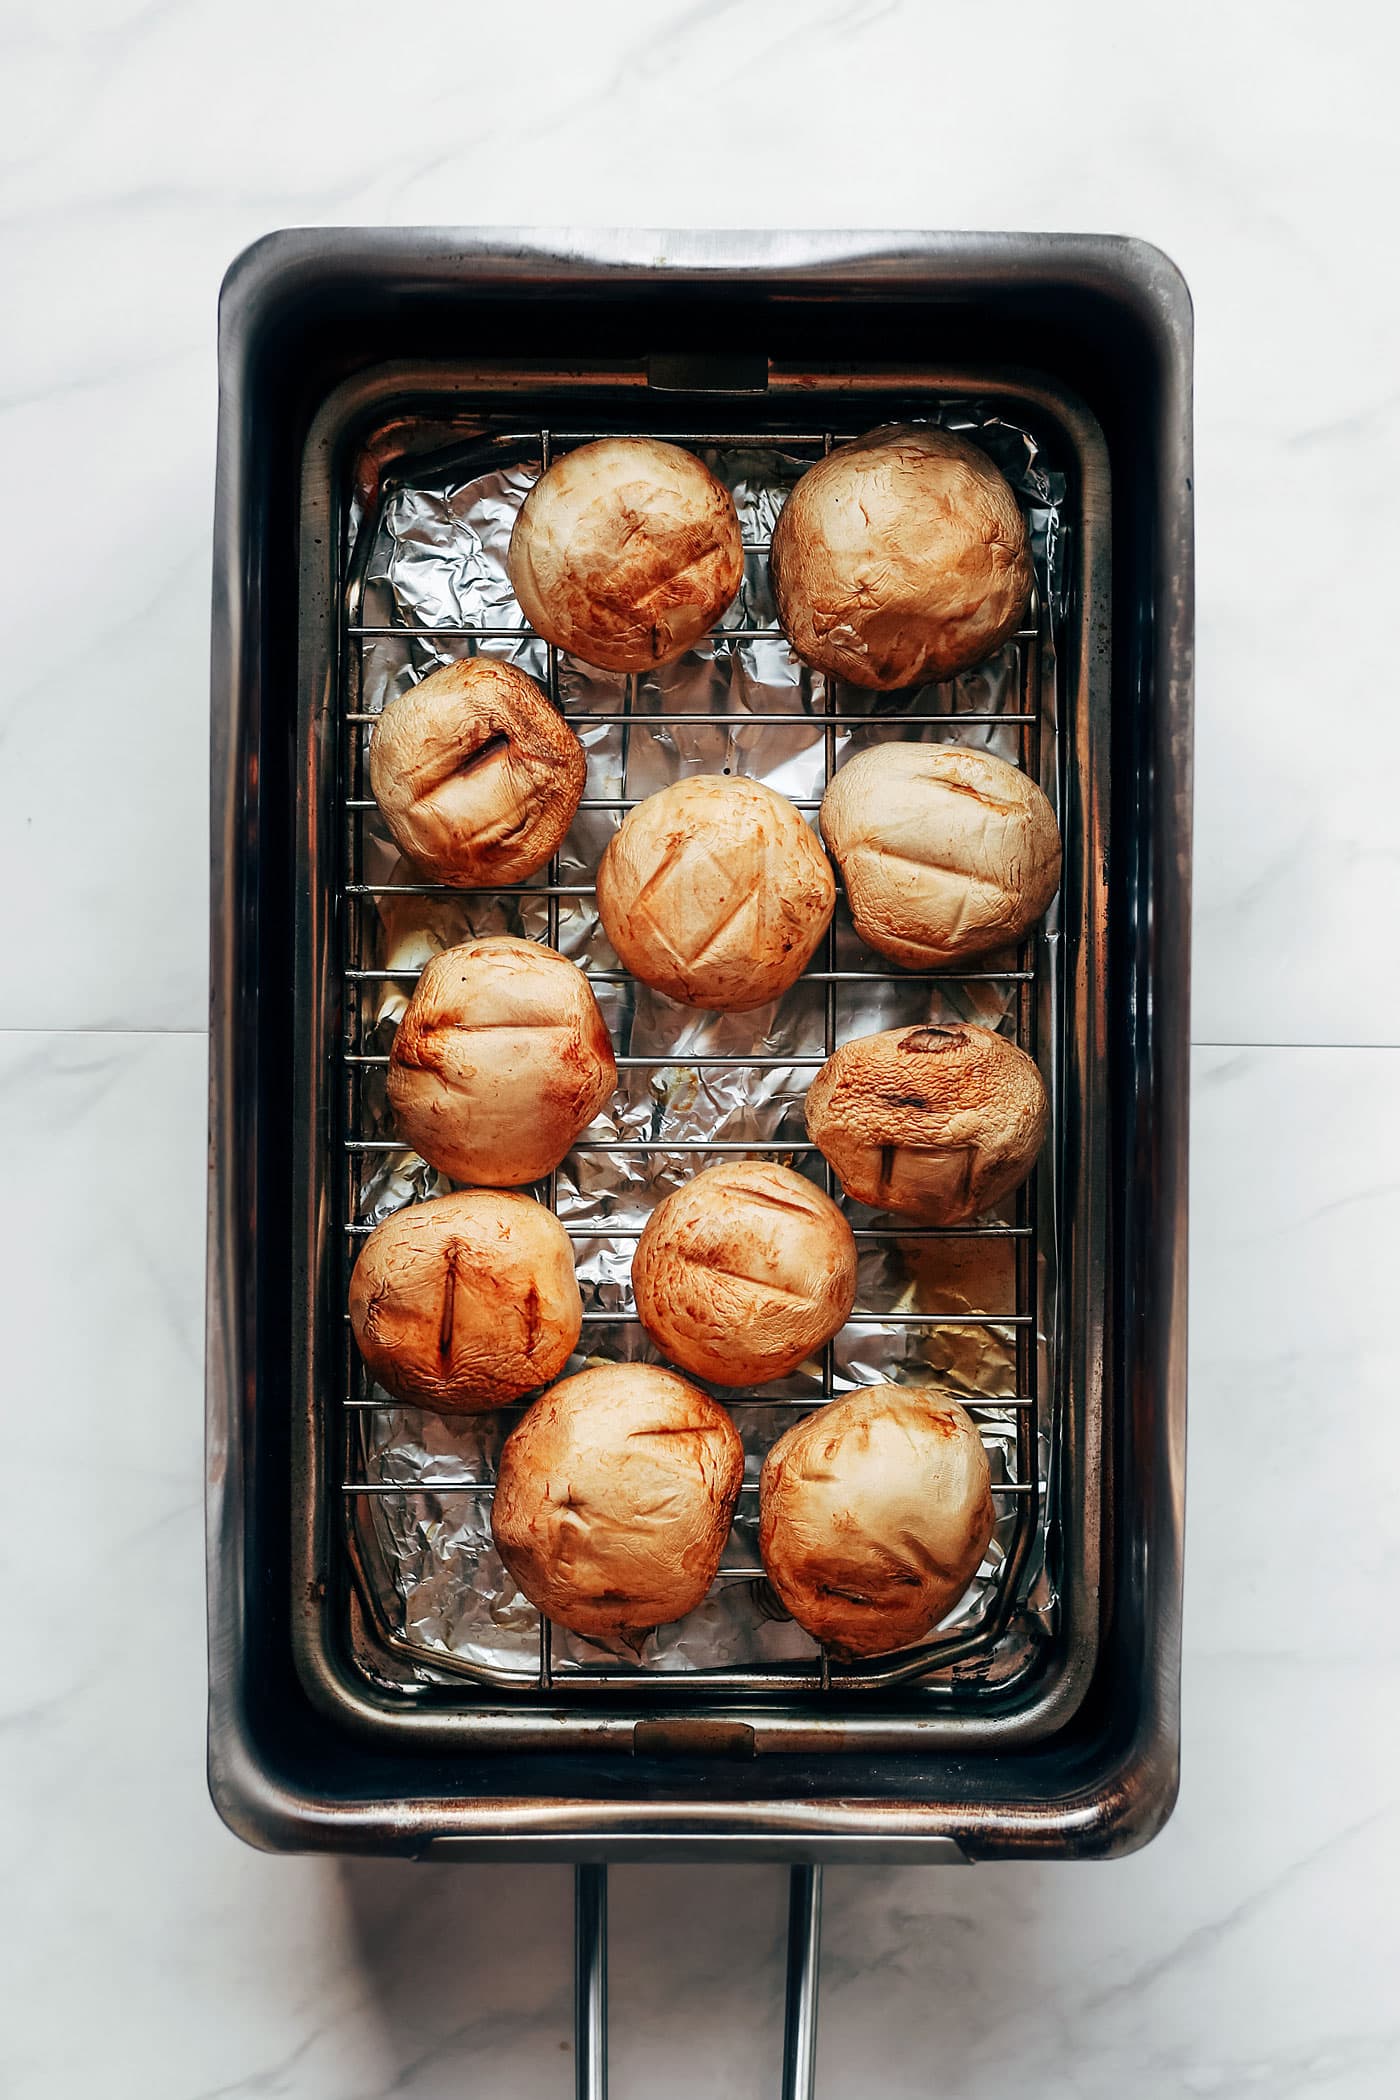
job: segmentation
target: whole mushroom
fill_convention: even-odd
[[[578,1342],[583,1314],[569,1235],[553,1214],[527,1196],[477,1188],[409,1205],[383,1221],[365,1240],[352,1274],[349,1302],[352,1331],[364,1362],[377,1383],[403,1400],[444,1413],[474,1412],[506,1405],[558,1376]]]
[[[744,1455],[738,1432],[722,1406],[673,1372],[644,1363],[598,1365],[559,1382],[531,1406],[503,1447],[492,1509],[493,1537],[504,1564],[524,1595],[547,1617],[582,1634],[601,1637],[635,1634],[684,1616],[700,1604],[716,1576],[743,1477]]]
[[[612,1044],[588,981],[574,964],[544,944],[501,935],[469,941],[433,957],[421,976],[392,1043],[387,1093],[399,1134],[421,1157],[455,1180],[503,1188],[533,1182],[550,1173],[611,1096],[617,1080]]]
[[[855,1039],[839,1047],[816,1074],[805,1099],[808,1131],[834,1169],[846,1194],[864,1203],[934,1224],[957,1224],[977,1216],[1026,1179],[1045,1140],[1049,1103],[1036,1063],[1007,1038],[974,1024],[960,1022],[900,1028]]]
[[[864,687],[884,690],[944,679],[989,657],[1022,623],[1033,579],[1024,518],[1008,483],[985,453],[962,437],[936,426],[892,425],[835,449],[803,474],[778,517],[771,543],[770,566],[779,618],[798,656],[820,670]]]
[[[804,1177],[772,1161],[734,1161],[703,1171],[662,1201],[651,1214],[634,1254],[631,1279],[639,1318],[659,1348],[685,1370],[730,1387],[782,1378],[824,1345],[848,1319],[856,1294],[856,1248],[850,1227],[833,1201]]]
[[[987,1456],[973,1421],[956,1401],[924,1386],[862,1388],[812,1413],[779,1438],[765,1458],[760,1481],[760,1553],[771,1583],[789,1614],[839,1659],[883,1654],[923,1640],[964,1594],[984,1556],[995,1523]]]
[[[509,663],[480,656],[444,666],[387,704],[376,724],[370,750],[370,785],[398,848],[438,882],[464,887],[519,883],[544,865],[559,847],[573,819],[585,784],[586,758],[580,742],[530,678]]]
[[[842,872],[855,929],[872,948],[913,969],[937,968],[1014,943],[1042,916],[1055,892],[1060,872],[1060,836],[1049,800],[1025,772],[988,753],[955,744],[887,742],[869,748],[840,768],[824,795],[820,820],[824,840]]]
[[[680,1003],[712,1010],[745,1011],[778,997],[798,979],[830,923],[835,901],[835,878],[819,840],[788,799],[750,778],[698,775],[677,782],[637,804],[608,843],[597,872],[597,906],[605,932],[620,959],[636,976]]]
[[[536,632],[586,663],[615,672],[638,672],[679,657],[709,630],[734,597],[743,576],[743,549],[733,497],[700,460],[677,446],[644,437],[616,437],[585,444],[557,459],[531,488],[514,526],[508,556],[510,579],[520,605]]]

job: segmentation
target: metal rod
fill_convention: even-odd
[[[994,1238],[1015,1239],[1029,1236],[1030,1228],[1024,1225],[1000,1224],[957,1226],[907,1226],[893,1224],[883,1227],[855,1227],[852,1234],[856,1241],[877,1244],[967,1238]],[[605,1217],[590,1220],[560,1221],[569,1237],[580,1240],[639,1238],[645,1228],[642,1224],[617,1222]],[[343,1231],[349,1236],[367,1236],[378,1228],[372,1223],[353,1220],[344,1224]]]
[[[867,1309],[855,1309],[848,1316],[846,1326],[893,1325],[918,1329],[972,1326],[1029,1326],[1032,1315],[1018,1312],[992,1313],[981,1311],[960,1311],[953,1313]],[[585,1325],[638,1324],[639,1316],[635,1311],[620,1309],[588,1310],[581,1315]]]
[[[814,713],[758,715],[743,711],[729,713],[641,712],[632,715],[633,726],[663,728],[673,726],[742,726],[792,730],[810,727],[868,728],[947,725],[998,726],[1021,724],[1034,718],[1018,714],[938,710],[880,715],[857,715],[849,713]],[[595,711],[568,711],[564,719],[570,723],[613,724],[621,719],[616,713]]]
[[[668,1054],[635,1055],[631,1054],[616,1055],[615,1062],[619,1069],[651,1069],[727,1067],[759,1069],[819,1068],[826,1060],[822,1055],[795,1054],[783,1056],[751,1057],[729,1054],[695,1054],[682,1049]],[[356,1053],[346,1060],[362,1065],[387,1067],[391,1061],[389,1053]]]
[[[1011,1312],[960,1311],[952,1313],[933,1313],[916,1310],[855,1309],[848,1316],[845,1326],[895,1325],[919,1330],[946,1327],[1006,1327],[1029,1326],[1031,1314]],[[581,1314],[582,1324],[601,1326],[640,1324],[640,1315],[631,1308],[588,1309]],[[348,1309],[341,1315],[347,1323],[350,1316]]]
[[[874,967],[863,970],[808,970],[796,983],[891,983],[913,985],[948,983],[1017,983],[1030,980],[1034,973],[1020,968],[976,971],[956,970],[933,972],[917,972]],[[347,968],[343,974],[348,981],[417,982],[424,966],[393,968]],[[581,971],[590,983],[628,984],[636,981],[624,970],[603,969]]]
[[[895,714],[807,713],[761,715],[744,711],[721,713],[640,712],[631,717],[635,726],[666,728],[673,726],[736,726],[791,730],[811,727],[856,729],[943,725],[990,727],[1024,725],[1034,718],[1019,713],[938,710]],[[617,712],[560,710],[567,723],[620,725],[623,716]],[[378,710],[346,714],[345,721],[371,727],[381,719]],[[577,806],[583,809],[619,806],[630,806],[584,799]],[[346,805],[360,810],[377,807],[371,797]],[[819,802],[791,798],[798,809],[817,809]]]
[[[608,2064],[607,2036],[607,1866],[580,1863],[575,1869],[575,1990],[574,2007],[576,2100],[606,2100]]]
[[[788,1926],[782,2100],[813,2100],[815,2085],[823,1867],[802,1864],[789,1869]]]
[[[795,1397],[721,1389],[720,1397],[746,1408],[786,1409],[795,1413],[815,1411],[833,1400],[843,1398],[856,1388],[854,1381],[846,1386],[829,1385],[811,1394]],[[960,1403],[969,1415],[1030,1409],[1036,1404],[1032,1397],[1021,1394],[981,1398],[966,1397]],[[348,1410],[370,1413],[375,1412],[409,1410],[422,1404],[389,1396],[381,1390],[379,1395],[350,1395],[341,1404]],[[491,1411],[498,1416],[523,1414],[530,1402],[522,1400],[505,1404]]]
[[[495,1482],[455,1479],[421,1478],[414,1480],[346,1480],[341,1483],[341,1493],[348,1496],[416,1493],[489,1495],[494,1494]],[[1028,1497],[1044,1492],[1044,1483],[992,1481],[989,1492],[994,1496]],[[739,1498],[751,1498],[759,1493],[759,1482],[746,1482],[739,1489]]]

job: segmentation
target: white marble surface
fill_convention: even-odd
[[[0,354],[6,484],[0,563],[10,670],[0,694],[0,1146],[14,1198],[4,1218],[8,1448],[0,1485],[9,1609],[0,1697],[2,2091],[23,2100],[105,2091],[160,2100],[548,2097],[568,2092],[568,1875],[556,1869],[428,1869],[255,1857],[218,1826],[204,1795],[200,1407],[207,611],[215,291],[229,257],[275,224],[398,221],[1103,227],[1153,237],[1181,262],[1197,298],[1200,627],[1191,1432],[1184,1782],[1177,1816],[1150,1850],[1118,1866],[828,1873],[820,2100],[1207,2095],[1386,2100],[1398,2087],[1400,1949],[1393,1274],[1400,1190],[1396,699],[1390,651],[1400,449],[1394,15],[1344,0],[1325,9],[897,4],[633,4],[382,7],[78,0],[62,11],[4,10],[0,228],[9,321]],[[613,2092],[623,2100],[777,2092],[781,1875],[758,1869],[613,1872]],[[103,1571],[79,1589],[51,1544],[56,1514]]]

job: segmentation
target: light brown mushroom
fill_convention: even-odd
[[[399,850],[436,881],[462,887],[520,883],[549,861],[568,831],[584,788],[587,761],[581,744],[533,681],[512,665],[482,656],[444,666],[389,703],[375,725],[370,751],[370,786]]]
[[[507,557],[511,581],[522,610],[537,632],[584,662],[615,672],[636,672],[673,660],[705,634],[736,595],[744,570],[739,522],[731,495],[698,458],[674,445],[643,437],[616,437],[588,443],[558,458],[533,486],[516,520]]]
[[[743,1446],[732,1422],[720,1404],[673,1372],[642,1363],[595,1366],[558,1383],[533,1404],[503,1446],[492,1512],[493,1537],[506,1568],[525,1596],[547,1617],[586,1635],[607,1637],[639,1632],[682,1617],[700,1604],[716,1576],[743,1477]]]
[[[764,1382],[786,1376],[836,1333],[849,1316],[856,1293],[856,1249],[850,1227],[833,1201],[804,1177],[773,1161],[734,1161],[703,1171],[661,1202],[651,1214],[633,1257],[632,1280],[637,1311],[648,1333],[666,1355],[694,1374],[731,1387]]]
[[[834,1168],[845,1192],[863,1203],[935,1224],[955,1224],[974,1218],[1026,1179],[1044,1142],[1048,1118],[1047,1092],[1034,1061],[1004,1036],[972,1024],[960,1022],[902,1028],[857,1038],[839,1047],[820,1069],[807,1091],[806,1117],[809,1133]]]
[[[790,1615],[839,1659],[881,1655],[923,1640],[963,1597],[985,1554],[994,1524],[987,1456],[974,1424],[960,1405],[934,1388],[884,1385],[861,1389],[810,1414],[779,1438],[766,1457],[760,1480],[760,1552],[772,1586]]]
[[[469,941],[433,957],[422,973],[393,1041],[387,1093],[399,1134],[420,1156],[455,1180],[505,1188],[539,1180],[553,1170],[610,1097],[616,1083],[616,1065],[608,1032],[586,978],[571,961],[540,943],[504,936]]]
[[[623,964],[637,976],[682,1004],[713,1010],[747,1010],[776,998],[797,980],[826,931],[835,903],[835,879],[819,840],[787,798],[748,778],[701,775],[679,781],[643,801],[627,815],[605,850],[597,874],[597,902],[604,930]]]
[[[965,438],[938,427],[894,425],[835,449],[802,476],[780,513],[772,539],[770,565],[779,619],[797,654],[814,667],[866,688],[889,689],[946,678],[989,657],[1019,627],[1033,582],[1025,522],[1009,484],[988,457]]]
[[[569,1235],[553,1214],[527,1196],[476,1188],[409,1205],[383,1221],[365,1241],[353,1270],[349,1298],[351,1325],[361,1355],[375,1382],[403,1400],[443,1413],[476,1412],[511,1403],[558,1376],[579,1340],[582,1312]]]
[[[885,742],[868,749],[840,768],[824,795],[820,820],[824,840],[841,870],[856,930],[877,951],[911,968],[934,969],[1014,943],[1042,916],[1055,892],[1060,870],[1060,836],[1049,800],[1027,773],[986,752],[952,744]]]

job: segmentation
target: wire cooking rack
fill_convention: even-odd
[[[1008,1239],[1014,1246],[1015,1312],[853,1312],[851,1325],[1015,1330],[1016,1394],[964,1403],[974,1418],[1014,1416],[1015,1476],[993,1484],[994,1499],[1015,1519],[989,1603],[976,1622],[892,1657],[842,1665],[825,1654],[776,1665],[713,1667],[663,1675],[668,1699],[683,1691],[763,1693],[873,1688],[913,1680],[991,1655],[1011,1616],[1038,1531],[1044,1486],[1038,1475],[1040,1399],[1036,1174],[1016,1194],[1014,1220],[941,1228],[877,1221],[855,1227],[860,1246],[955,1238]],[[429,883],[376,883],[364,880],[365,823],[376,807],[367,790],[367,749],[377,715],[355,706],[360,682],[346,671],[368,642],[389,638],[464,644],[471,655],[484,643],[531,639],[523,617],[514,625],[372,625],[360,619],[362,584],[343,596],[339,655],[343,809],[341,913],[344,1031],[340,1060],[340,1186],[345,1245],[344,1292],[361,1242],[373,1227],[360,1213],[363,1159],[369,1154],[405,1152],[394,1139],[376,1135],[365,1110],[364,1079],[388,1054],[366,1048],[365,990],[380,982],[416,982],[417,970],[378,967],[371,942],[373,901],[388,894],[461,899],[462,891]],[[952,708],[894,715],[841,710],[839,688],[805,671],[791,713],[649,713],[638,706],[638,680],[627,679],[621,716],[567,708],[560,701],[560,651],[546,644],[548,696],[578,728],[606,721],[623,729],[622,796],[584,799],[579,808],[622,815],[636,803],[627,797],[627,738],[648,726],[820,727],[827,784],[836,770],[839,731],[940,724],[1016,726],[1021,767],[1040,780],[1042,650],[1048,613],[1037,587],[1023,628],[1013,638],[1019,706],[1015,712],[976,713]],[[1034,932],[1019,948],[1014,967],[924,972],[902,971],[874,954],[862,969],[838,969],[835,919],[807,979],[824,987],[823,1055],[618,1055],[618,1067],[819,1067],[837,1046],[839,987],[880,979],[907,984],[993,984],[1014,987],[1015,1041],[1035,1057],[1040,957]],[[555,1657],[551,1623],[541,1616],[535,1666],[509,1669],[424,1646],[386,1619],[367,1581],[352,1514],[342,1528],[362,1603],[381,1641],[409,1662],[505,1689],[642,1690],[657,1677]],[[366,1477],[361,1427],[380,1408],[350,1335],[343,1322],[343,1498],[348,1506],[377,1495],[492,1496],[493,1482],[427,1477],[420,1483]],[[697,1153],[791,1158],[816,1152],[810,1141],[583,1137],[574,1152]],[[697,451],[768,447],[798,457],[818,457],[857,432],[834,428],[801,434],[759,426],[737,435],[685,430],[646,433]],[[540,458],[545,469],[561,452],[617,431],[537,428],[497,433],[495,465]],[[563,884],[557,854],[543,883],[500,886],[490,894],[545,899],[549,945],[558,946],[562,902],[593,897],[592,884]],[[805,1412],[840,1394],[834,1341],[825,1346],[821,1384],[802,1400],[741,1397],[744,1406],[767,1404]],[[634,1241],[642,1228],[593,1217],[563,1223],[573,1239]],[[783,638],[777,626],[716,628],[708,638],[717,649]],[[584,1311],[584,1331],[637,1324],[635,1310]],[[765,1571],[758,1565],[722,1568],[719,1580],[759,1582]],[[594,984],[628,984],[623,969],[585,969]],[[558,1170],[534,1193],[558,1211]],[[825,1187],[841,1200],[831,1169],[823,1162]],[[746,553],[766,553],[763,539],[745,541]],[[796,800],[796,808],[815,813],[819,800]]]

